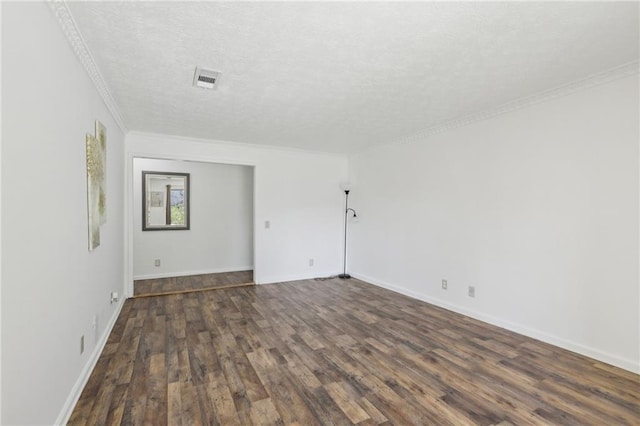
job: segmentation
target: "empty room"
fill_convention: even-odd
[[[299,2],[53,1],[1,2],[0,289],[0,425],[640,425],[640,2],[377,2],[307,1]]]

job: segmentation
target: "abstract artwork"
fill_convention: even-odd
[[[95,131],[96,135],[86,134],[86,153],[87,177],[88,228],[89,232],[89,251],[93,250],[100,245],[100,226],[106,222],[106,129],[100,122],[96,120]]]
[[[102,175],[99,181],[99,195],[98,206],[100,217],[100,225],[105,225],[107,217],[106,210],[106,128],[100,121],[96,120],[95,123],[95,137],[97,140],[101,154],[102,162]]]

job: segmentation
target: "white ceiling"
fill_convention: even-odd
[[[68,2],[68,7],[118,107],[129,130],[342,153],[350,153],[404,138],[449,121],[469,116],[639,59],[639,3],[635,2],[618,3],[534,2],[410,2]],[[212,92],[191,86],[196,65],[222,72],[218,89]]]

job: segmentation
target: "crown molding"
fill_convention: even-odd
[[[590,75],[584,78],[508,102],[499,106],[440,123],[414,134],[395,140],[390,144],[401,144],[423,139],[433,135],[441,133],[518,110],[541,103],[549,101],[622,78],[640,73],[640,61],[633,61],[605,71]]]
[[[48,4],[58,21],[62,30],[79,60],[88,74],[95,87],[123,133],[127,133],[127,129],[121,115],[118,107],[83,38],[76,24],[65,0],[48,0]]]
[[[315,155],[333,157],[345,158],[348,154],[337,152],[323,151],[299,148],[288,146],[251,143],[217,139],[210,139],[172,134],[165,134],[143,131],[132,130],[127,133],[131,137],[152,138],[169,142],[188,142],[209,145],[218,145],[231,146],[237,148],[278,151],[278,152],[308,155]]]
[[[634,61],[605,71],[591,75],[579,80],[514,100],[498,106],[464,116],[438,123],[419,132],[393,140],[389,143],[379,145],[350,154],[353,155],[371,151],[390,145],[408,143],[426,138],[430,136],[448,131],[541,103],[553,100],[586,89],[639,73],[640,69],[640,61]],[[94,59],[76,25],[65,0],[48,0],[48,4],[56,17],[73,50],[85,69],[115,120],[123,132],[127,134],[127,129],[115,101],[96,64]]]

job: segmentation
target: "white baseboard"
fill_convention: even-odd
[[[54,424],[57,425],[66,425],[68,422],[72,413],[89,378],[94,369],[101,354],[107,342],[109,336],[119,316],[126,298],[121,298],[100,339],[97,343],[87,362],[81,372],[65,402]]]
[[[415,292],[399,286],[380,281],[364,275],[352,273],[352,276],[368,283],[435,305],[514,332],[529,337],[587,356],[599,361],[624,369],[633,373],[640,374],[640,363],[631,359],[625,358],[569,340],[538,330],[500,318],[485,314],[474,310],[423,294]]]
[[[151,274],[135,275],[133,279],[138,280],[154,279],[197,275],[212,274],[219,273],[238,272],[242,271],[253,270],[254,266],[238,266],[240,267],[219,268],[203,270],[189,271],[166,272],[155,274]]]

